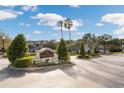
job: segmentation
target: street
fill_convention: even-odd
[[[124,54],[116,54],[112,55],[104,55],[101,57],[95,59],[89,60],[85,60],[77,59],[76,56],[72,56],[71,59],[75,64],[74,66],[68,66],[56,69],[50,69],[41,71],[33,72],[16,71],[8,69],[7,67],[9,63],[10,62],[6,59],[0,59],[0,87],[7,88],[15,87],[18,88],[28,88],[26,87],[33,88],[42,88],[46,87],[55,88],[70,88],[74,87],[79,88],[86,88],[84,87],[93,88],[105,88],[103,87],[112,88],[117,88],[124,87]]]

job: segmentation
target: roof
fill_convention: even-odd
[[[48,51],[55,52],[53,49],[47,48],[43,48],[39,50],[36,51],[41,52]]]

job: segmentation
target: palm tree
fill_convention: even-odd
[[[71,19],[66,19],[64,23],[64,27],[68,29],[69,31],[69,38],[71,42],[71,30],[70,32],[72,25],[73,27],[73,23]]]
[[[62,40],[63,38],[63,30],[62,32],[63,28],[62,30],[64,22],[63,21],[59,21],[57,24],[59,28],[60,27],[61,34],[62,36]]]

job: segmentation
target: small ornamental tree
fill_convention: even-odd
[[[26,57],[28,54],[28,48],[26,40],[23,34],[19,34],[19,36],[18,34],[12,42],[8,50],[8,60],[9,58],[10,62],[14,63],[12,62],[15,62],[16,59],[19,58]]]
[[[85,52],[84,45],[83,41],[81,41],[80,48],[79,57],[84,58],[85,56]]]
[[[62,38],[57,48],[58,59],[61,60],[68,60],[69,56],[68,58],[68,54],[65,42]]]

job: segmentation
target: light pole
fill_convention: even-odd
[[[3,55],[4,57],[5,48],[4,50],[4,45],[5,37],[3,37],[2,40],[2,49]]]

